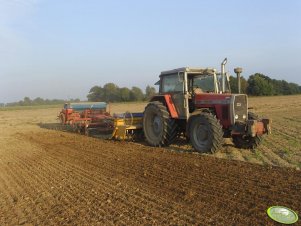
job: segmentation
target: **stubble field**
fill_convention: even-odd
[[[147,146],[144,142],[138,143],[114,141],[105,141],[68,132],[47,129],[47,125],[56,123],[56,116],[60,109],[56,108],[0,111],[0,225],[139,225],[143,224],[162,225],[277,225],[266,216],[266,209],[273,205],[285,205],[300,213],[301,193],[301,96],[250,98],[250,105],[255,113],[273,118],[272,135],[268,136],[260,147],[254,151],[238,149],[234,147],[230,139],[226,140],[222,149],[214,155],[209,155],[194,153],[191,146],[181,141],[167,148],[155,148]],[[111,106],[111,112],[143,111],[145,103],[119,104]]]

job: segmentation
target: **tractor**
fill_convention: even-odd
[[[229,79],[229,74],[225,72],[225,66],[227,58],[221,63],[221,72],[217,74],[217,70],[212,68],[197,68],[185,67],[161,72],[160,79],[155,85],[159,85],[159,94],[152,97],[150,101],[145,108],[143,116],[143,131],[147,142],[152,146],[167,146],[173,143],[176,138],[182,133],[192,144],[193,148],[197,151],[202,153],[209,152],[213,153],[220,149],[223,142],[223,138],[232,138],[234,145],[239,148],[254,149],[260,144],[263,135],[271,132],[270,128],[271,120],[266,118],[260,118],[248,110],[248,98],[246,94],[231,94]],[[235,68],[239,82],[242,68]],[[240,82],[237,87],[240,91]]]

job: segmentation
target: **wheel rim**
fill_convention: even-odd
[[[197,146],[199,146],[201,148],[206,147],[208,143],[209,133],[208,129],[205,125],[201,124],[198,124],[200,125],[194,127],[193,133],[194,139],[196,142]]]
[[[162,140],[162,138],[164,131],[164,120],[160,112],[157,112],[157,109],[152,106],[150,106],[145,113],[144,118],[144,125],[143,127],[146,138],[150,141],[152,145],[159,145]]]
[[[161,133],[162,129],[162,125],[163,125],[161,117],[160,117],[157,115],[155,115],[153,119],[152,128],[153,131],[155,135],[159,135]]]

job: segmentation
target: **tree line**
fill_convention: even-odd
[[[88,95],[87,94],[88,101],[99,102],[99,101],[110,102],[121,102],[138,101],[142,101],[147,100],[156,93],[156,88],[149,86],[147,86],[144,93],[140,88],[135,86],[130,89],[126,87],[119,87],[113,83],[106,83],[103,87],[99,86],[95,86],[91,88]],[[77,98],[75,99],[64,100],[62,99],[45,99],[38,97],[34,99],[30,99],[29,97],[24,97],[23,100],[18,101],[5,104],[0,102],[0,107],[19,106],[29,106],[46,105],[50,105],[63,104],[69,102],[80,102],[81,100]]]
[[[259,73],[256,73],[252,75],[247,80],[243,77],[241,77],[241,93],[244,93],[253,96],[263,96],[282,95],[286,95],[301,94],[301,86],[295,83],[290,83],[284,80],[280,80],[272,79],[269,77]],[[230,76],[230,81],[231,91],[232,93],[236,93],[238,92],[237,83],[237,78],[232,76]]]
[[[67,102],[80,102],[80,99],[77,98],[77,99],[64,100],[60,99],[45,99],[38,97],[34,99],[33,100],[28,97],[24,97],[24,99],[16,102],[7,103],[5,106],[29,106],[46,105],[50,105],[63,104]],[[4,107],[4,104],[3,105]]]
[[[295,83],[290,83],[284,80],[280,80],[272,79],[269,77],[259,73],[255,73],[246,80],[242,75],[241,80],[241,92],[253,96],[287,95],[301,94],[301,86]],[[91,88],[87,96],[88,101],[120,102],[139,101],[144,101],[149,100],[152,96],[156,94],[156,89],[148,85],[144,92],[138,87],[134,86],[130,89],[126,87],[119,87],[113,83],[108,83],[103,86],[95,86]],[[29,97],[24,97],[24,99],[19,101],[5,104],[0,102],[0,107],[9,106],[25,106],[44,105],[48,105],[63,104],[67,102],[80,102],[80,99],[71,99],[67,100],[59,99],[45,99],[38,97],[34,99],[30,99]],[[232,93],[238,93],[237,82],[237,78],[230,75],[230,84]]]
[[[241,80],[241,92],[253,96],[261,96],[282,95],[286,95],[301,94],[301,86],[295,83],[290,83],[284,80],[278,80],[269,78],[269,77],[259,73],[255,73],[246,80],[242,75]],[[139,87],[133,87],[130,89],[126,87],[119,88],[116,84],[112,83],[106,83],[103,87],[99,86],[95,86],[91,88],[87,97],[89,101],[121,102],[136,101],[141,101],[150,99],[156,93],[156,89],[148,85],[145,90],[145,94]],[[238,93],[237,78],[230,75],[230,85],[232,93]]]
[[[156,89],[155,88],[148,85],[145,90],[145,94],[139,87],[134,86],[130,89],[126,87],[118,87],[116,84],[112,83],[108,83],[103,86],[104,87],[99,86],[95,86],[91,88],[88,95],[87,94],[88,101],[95,101],[116,102],[121,102],[138,101],[142,101],[147,100],[156,93]]]

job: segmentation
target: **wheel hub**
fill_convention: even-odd
[[[199,126],[195,128],[195,130],[194,134],[196,139],[195,140],[200,144],[198,145],[203,146],[207,144],[208,140],[208,135],[209,137],[208,131],[206,127],[202,125],[199,125]]]
[[[199,127],[197,131],[198,136],[198,140],[202,141],[206,141],[208,138],[208,132],[204,127],[200,126]]]
[[[162,121],[160,117],[159,116],[155,116],[153,121],[153,125],[152,125],[154,133],[157,134],[159,134],[161,132],[162,126]]]

